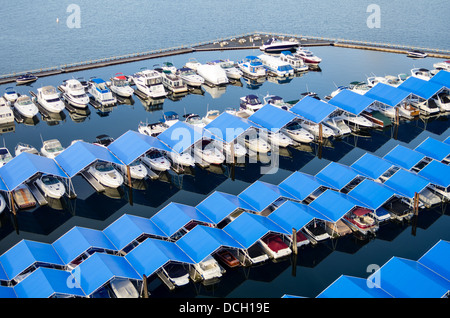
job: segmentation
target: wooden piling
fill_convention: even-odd
[[[292,250],[294,254],[297,254],[298,253],[297,240],[297,232],[295,228],[292,228]]]

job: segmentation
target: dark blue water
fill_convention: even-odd
[[[233,194],[238,194],[256,180],[278,184],[295,171],[299,170],[314,175],[331,161],[351,164],[363,154],[369,152],[382,156],[399,143],[412,149],[428,136],[441,140],[450,135],[448,116],[444,115],[437,118],[403,123],[396,132],[392,127],[381,131],[372,131],[369,136],[351,136],[335,141],[320,151],[317,146],[300,149],[288,148],[281,156],[277,174],[261,175],[261,163],[254,163],[236,167],[233,173],[228,166],[209,170],[196,167],[192,174],[177,175],[172,172],[159,180],[147,181],[143,190],[133,190],[131,196],[127,187],[108,195],[96,193],[79,175],[73,179],[78,198],[71,201],[65,200],[59,205],[41,207],[29,212],[18,212],[19,235],[15,231],[10,213],[3,213],[0,217],[0,254],[22,239],[27,239],[51,243],[74,226],[83,226],[102,230],[124,213],[146,217],[150,217],[167,204],[174,201],[195,206],[215,190]],[[40,149],[43,139],[58,138],[66,148],[74,138],[94,142],[95,136],[104,133],[116,138],[130,129],[136,130],[140,121],[158,121],[163,111],[173,110],[179,113],[193,112],[203,116],[209,108],[223,110],[228,107],[238,107],[240,97],[251,93],[262,97],[268,94],[276,94],[288,101],[298,99],[304,91],[313,91],[324,97],[334,90],[336,85],[342,85],[357,80],[364,80],[371,74],[381,75],[407,73],[414,67],[430,68],[437,59],[411,60],[403,55],[332,47],[314,47],[313,51],[323,58],[320,72],[309,72],[286,83],[269,80],[258,86],[250,85],[242,79],[240,85],[228,85],[223,92],[210,92],[204,90],[203,94],[190,94],[178,100],[165,99],[164,103],[157,108],[146,107],[135,95],[133,105],[118,105],[109,112],[102,113],[90,106],[90,114],[81,121],[75,122],[66,111],[64,119],[50,123],[41,118],[35,125],[15,124],[15,131],[2,134],[3,143],[12,151],[18,142],[26,142]],[[195,284],[170,292],[156,280],[150,286],[153,297],[279,297],[286,293],[313,298],[342,274],[366,277],[371,273],[365,271],[369,264],[382,265],[393,256],[417,259],[440,239],[450,240],[450,222],[448,206],[440,206],[420,214],[417,229],[414,236],[411,224],[394,224],[381,228],[376,238],[369,241],[359,241],[350,236],[338,240],[335,246],[328,244],[302,249],[295,261],[287,260],[280,263],[269,263],[260,267],[228,271],[218,284],[208,287]],[[106,79],[118,72],[132,74],[144,66],[150,67],[168,60],[179,67],[193,57],[202,62],[220,58],[238,59],[258,51],[241,51],[207,52],[174,56],[164,59],[149,60],[40,79],[29,86],[17,87],[18,91],[24,94],[44,85],[58,85],[68,77],[86,77],[96,76]],[[0,89],[1,94],[9,85],[2,85]]]
[[[164,1],[100,0],[96,1],[80,0],[75,2],[66,0],[20,0],[2,2],[0,25],[0,74],[5,74],[112,56],[189,44],[257,31],[282,33],[399,44],[433,48],[450,49],[450,41],[447,36],[450,8],[446,0],[425,1],[419,0],[413,2],[405,0],[391,1],[386,0],[372,1],[349,0],[345,1],[297,1],[293,0],[277,1],[262,0],[257,2],[248,0],[210,1],[195,0],[187,1],[180,0]],[[380,28],[369,28],[367,22],[372,12],[366,12],[370,4],[378,4],[380,11]],[[71,8],[72,3],[79,7],[79,28],[75,27],[74,12]]]

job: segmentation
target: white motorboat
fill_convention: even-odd
[[[122,185],[124,180],[121,174],[115,169],[111,163],[97,162],[89,167],[88,171],[97,181],[106,186],[112,188],[116,188]]]
[[[415,68],[411,69],[411,75],[420,79],[428,81],[434,74],[429,70],[425,68]]]
[[[225,143],[217,141],[215,141],[216,145],[218,148],[223,150],[227,156],[231,156],[233,151],[234,155],[236,158],[240,158],[246,155],[247,153],[246,149],[244,146],[237,142],[233,141],[229,143]],[[233,150],[231,148],[233,145]]]
[[[284,127],[280,130],[292,139],[297,142],[304,143],[309,143],[314,141],[314,137],[312,134],[302,127],[298,121],[294,121],[290,123],[289,123]]]
[[[167,278],[171,283],[177,287],[180,287],[185,285],[189,283],[189,273],[183,265],[179,263],[170,263],[160,268],[162,269],[161,270],[161,274]]]
[[[238,137],[238,142],[239,142],[246,147],[249,151],[261,154],[266,154],[271,151],[271,148],[267,141],[260,137],[258,133],[256,131],[253,133],[247,134],[243,136]]]
[[[397,87],[404,82],[405,78],[404,77],[400,77],[400,75],[397,76],[387,75],[385,77],[386,80],[385,83],[391,86],[396,87]]]
[[[243,73],[243,72],[236,67],[236,63],[235,62],[228,59],[223,59],[225,60],[219,60],[218,63],[225,71],[228,78],[232,80],[238,80],[242,77]]]
[[[277,259],[285,257],[291,254],[292,252],[291,248],[283,240],[278,234],[271,233],[262,238],[258,242],[262,247],[267,254],[273,259]]]
[[[115,139],[106,134],[101,134],[97,136],[96,135],[95,141],[92,143],[94,144],[105,147],[109,146],[114,140]]]
[[[155,171],[166,171],[170,169],[171,165],[170,161],[165,156],[162,151],[155,149],[153,149],[144,156],[141,159],[144,164],[151,169]]]
[[[190,166],[195,166],[195,160],[193,156],[188,152],[187,151],[180,154],[173,151],[172,151],[168,153],[168,156],[172,162],[176,165],[189,167]]]
[[[205,123],[206,126],[208,124],[220,115],[220,111],[218,110],[208,110],[206,114],[202,119],[203,123]]]
[[[220,278],[222,276],[223,270],[220,266],[218,262],[210,255],[209,254],[204,260],[199,263],[193,265],[193,267],[198,274],[202,277],[202,279],[206,281]],[[194,273],[192,271],[191,273],[191,277],[194,277]]]
[[[45,195],[45,196],[56,199],[60,199],[65,193],[66,190],[64,184],[57,178],[53,176],[49,175],[42,175],[41,177],[36,180],[36,184],[41,190]]]
[[[140,159],[138,159],[129,164],[130,177],[136,180],[140,180],[144,179],[147,175],[147,170]],[[128,176],[128,170],[127,166],[123,165],[122,164],[121,169],[124,175]]]
[[[382,83],[387,84],[387,79],[385,77],[377,76],[371,76],[367,78],[367,86],[370,88],[374,87],[377,83]]]
[[[327,126],[333,130],[336,136],[343,136],[351,133],[351,130],[342,118],[331,117],[322,123]]]
[[[153,70],[141,69],[141,71],[136,73],[132,76],[134,82],[138,90],[143,93],[147,96],[151,98],[161,98],[166,96],[168,92],[164,89],[164,85],[162,83],[162,76],[160,72]]]
[[[266,70],[263,65],[260,59],[255,56],[246,56],[245,58],[238,62],[238,66],[240,70],[244,73],[244,75],[254,78],[265,77],[267,74]]]
[[[30,153],[34,154],[39,155],[39,154],[38,150],[34,147],[30,145],[23,143],[20,142],[16,145],[15,150],[15,155],[16,157],[22,153],[23,152]]]
[[[194,58],[190,58],[186,64],[185,63],[185,67],[189,68],[195,71],[197,71],[198,66],[203,65]]]
[[[177,70],[176,73],[183,81],[186,85],[194,87],[201,87],[202,84],[204,84],[204,78],[197,74],[194,70],[187,67],[184,67]]]
[[[199,75],[204,78],[204,79],[207,84],[220,86],[221,85],[225,85],[229,83],[228,77],[226,71],[219,65],[202,64],[197,67],[197,71],[198,75]]]
[[[163,62],[161,68],[161,69],[165,71],[169,71],[171,73],[176,73],[177,69],[173,64],[174,63],[168,62]]]
[[[348,87],[350,90],[359,94],[364,95],[367,91],[371,89],[365,82],[354,81],[350,83]]]
[[[428,54],[424,52],[417,50],[411,50],[413,51],[408,51],[407,53],[407,57],[416,58],[424,58],[428,56]]]
[[[89,97],[86,93],[84,86],[76,79],[65,80],[59,87],[63,91],[62,98],[71,105],[77,108],[85,109],[89,103]]]
[[[283,98],[279,96],[275,95],[271,95],[267,94],[263,99],[265,104],[269,104],[284,110],[289,110],[292,106],[291,104],[284,102]]]
[[[330,238],[330,236],[328,232],[327,233],[326,225],[324,221],[318,219],[314,219],[305,226],[304,225],[303,230],[307,237],[311,239],[312,241],[319,242],[324,241]]]
[[[40,151],[43,156],[54,159],[55,157],[64,151],[64,149],[61,144],[59,140],[55,139],[53,139],[49,140],[43,141],[43,145]]]
[[[204,128],[206,125],[200,116],[196,114],[187,114],[183,116],[185,118],[185,122],[194,126],[201,127],[199,128]]]
[[[217,148],[212,140],[204,139],[200,143],[195,145],[193,150],[195,158],[200,158],[199,162],[203,161],[210,164],[221,164],[225,161],[225,157],[222,151]]]
[[[261,101],[256,95],[250,94],[251,95],[247,95],[240,98],[240,110],[245,111],[249,116],[251,115],[260,109],[263,105]]]
[[[308,66],[304,63],[303,59],[299,58],[298,56],[294,56],[291,51],[282,51],[280,54],[279,59],[284,62],[288,63],[291,65],[295,72],[303,72],[308,70]]]
[[[3,196],[3,195],[0,194],[0,215],[3,212],[6,206],[6,201]]]
[[[401,102],[397,107],[399,112],[399,116],[401,116],[408,119],[415,118],[413,117],[419,116],[420,112],[419,110],[408,102]]]
[[[60,95],[56,88],[52,86],[44,86],[46,87],[38,88],[37,91],[36,100],[41,106],[50,112],[54,113],[58,113],[64,110],[65,106],[63,101],[61,100]]]
[[[347,223],[350,228],[355,231],[361,232],[363,235],[367,235],[371,233],[375,233],[378,229],[378,225],[374,218],[370,217],[371,210],[363,208],[358,207],[343,217],[343,221]]]
[[[11,107],[7,104],[6,100],[2,97],[0,97],[0,125],[3,124],[13,123],[14,121],[15,120],[13,111]]]
[[[4,147],[0,147],[0,167],[4,166],[7,163],[13,158],[10,152],[9,152],[8,148]]]
[[[277,52],[293,50],[299,47],[299,43],[295,40],[291,41],[287,41],[278,39],[274,37],[271,38],[264,42],[262,46],[260,46],[260,50],[266,52],[270,52],[277,53]]]
[[[309,132],[314,136],[317,138],[320,136],[320,125],[306,120],[300,120],[299,122],[301,127],[308,131]],[[335,134],[333,130],[327,126],[326,125],[322,125],[322,137],[325,138],[330,138],[335,136]]]
[[[113,96],[112,91],[108,88],[107,84],[103,79],[97,78],[93,78],[87,83],[89,83],[88,87],[88,91],[94,99],[98,103],[103,106],[115,105],[117,102],[117,100],[115,96]]]
[[[436,102],[439,107],[441,111],[446,112],[450,111],[450,96],[448,93],[442,92],[436,95]]]
[[[428,100],[418,99],[411,99],[410,101],[412,106],[413,106],[419,109],[422,114],[427,115],[432,115],[437,114],[440,112],[440,108],[437,103],[438,102],[434,99],[432,98]]]
[[[341,118],[349,124],[351,129],[357,129],[355,130],[373,128],[373,123],[365,117],[361,116],[354,115],[350,113],[342,112],[341,114],[337,116],[337,118]]]
[[[169,127],[165,124],[160,122],[148,124],[149,123],[140,122],[138,126],[138,130],[141,134],[145,134],[149,136],[155,137],[157,136],[164,131]]]
[[[186,85],[181,77],[175,73],[173,73],[167,70],[163,70],[161,73],[162,79],[162,83],[166,89],[170,91],[175,94],[187,93],[188,91],[187,85]]]
[[[169,127],[173,125],[179,121],[179,115],[176,113],[172,111],[166,111],[168,112],[164,112],[160,120],[161,123],[163,123]]]
[[[294,74],[294,70],[292,66],[287,62],[281,60],[280,58],[273,56],[265,54],[262,54],[258,56],[258,57],[268,72],[280,77],[289,76]]]
[[[37,115],[39,111],[36,105],[35,105],[30,97],[26,95],[22,95],[15,101],[14,106],[14,108],[23,116],[27,118],[32,118],[36,115]]]
[[[13,87],[7,87],[3,96],[7,102],[11,103],[11,104],[15,102],[19,96],[19,94],[15,91]]]
[[[35,81],[39,78],[38,77],[30,73],[28,73],[23,75],[22,75],[17,78],[16,79],[16,84],[18,85],[27,84]]]
[[[450,71],[450,60],[446,60],[448,61],[444,61],[433,64],[433,67],[438,70],[443,70]]]
[[[121,73],[116,73],[114,77],[110,79],[111,81],[110,90],[115,94],[121,97],[128,98],[129,98],[133,95],[134,91],[132,87],[130,85],[128,78]]]
[[[110,283],[110,287],[116,298],[133,298],[135,299],[140,297],[140,295],[138,291],[131,281],[127,279],[123,278],[119,278],[115,277]]]
[[[269,131],[265,131],[260,133],[260,137],[268,142],[272,145],[277,145],[275,146],[284,148],[289,146],[293,144],[293,140],[283,132],[279,131],[275,133]]]
[[[303,48],[299,48],[294,54],[294,56],[296,56],[302,59],[304,59],[303,60],[305,64],[309,64],[318,65],[322,60],[322,59],[315,55],[309,50]]]

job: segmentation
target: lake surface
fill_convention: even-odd
[[[51,243],[76,225],[102,230],[125,213],[149,218],[171,201],[195,206],[215,190],[237,195],[256,180],[278,184],[297,170],[314,175],[332,160],[350,165],[367,151],[382,157],[399,143],[413,149],[428,136],[442,141],[450,134],[448,116],[444,114],[438,118],[404,122],[396,132],[391,128],[374,131],[367,137],[351,136],[332,142],[332,147],[324,147],[320,158],[317,146],[301,149],[288,148],[280,158],[280,165],[277,174],[264,175],[260,173],[261,162],[235,168],[234,179],[229,167],[208,170],[196,167],[191,175],[168,174],[164,180],[147,181],[145,190],[133,190],[131,205],[128,188],[106,195],[97,193],[78,175],[73,180],[78,199],[70,201],[65,199],[61,206],[46,206],[18,213],[19,235],[15,231],[10,213],[0,215],[0,254],[22,239]],[[137,96],[133,96],[133,105],[119,105],[104,113],[90,106],[90,114],[84,118],[73,120],[65,110],[65,119],[49,122],[40,117],[35,125],[15,124],[13,131],[1,134],[4,143],[12,152],[19,141],[41,148],[42,140],[57,138],[67,148],[75,138],[93,142],[96,136],[104,133],[116,138],[131,129],[136,131],[140,121],[157,122],[164,111],[172,110],[181,115],[190,112],[205,116],[207,109],[223,110],[229,107],[239,107],[239,97],[254,93],[261,98],[268,94],[279,95],[287,101],[299,99],[301,92],[314,91],[321,97],[328,95],[338,86],[357,80],[364,80],[372,74],[381,75],[408,73],[413,66],[431,68],[437,59],[412,60],[397,54],[332,47],[313,47],[313,51],[323,59],[318,72],[309,71],[284,83],[272,78],[255,86],[243,80],[222,90],[205,88],[202,94],[190,94],[177,100],[165,99],[163,104],[156,107],[146,106]],[[382,265],[393,256],[417,259],[440,239],[450,240],[450,222],[448,206],[440,206],[420,214],[415,236],[411,224],[392,224],[381,228],[374,240],[359,241],[350,236],[338,240],[335,246],[328,243],[300,250],[295,266],[290,259],[279,263],[268,263],[260,267],[228,271],[217,285],[206,287],[200,284],[192,284],[172,292],[155,280],[151,285],[152,297],[280,297],[286,293],[313,298],[342,274],[365,277],[371,274],[366,271],[368,264]],[[87,79],[93,76],[108,79],[118,72],[130,75],[142,68],[169,61],[179,68],[192,57],[201,62],[222,58],[238,60],[250,54],[260,54],[257,50],[230,51],[193,53],[119,65],[75,73],[42,78],[28,86],[17,86],[17,91],[25,95],[44,85],[59,85],[65,78],[82,76]],[[10,85],[2,85],[0,89],[2,93]]]

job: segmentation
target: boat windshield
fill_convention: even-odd
[[[286,126],[287,129],[290,130],[298,130],[302,128],[300,124],[296,122],[295,122],[293,123],[292,123]]]
[[[114,170],[113,166],[111,164],[107,163],[99,163],[95,165],[96,170],[97,170],[101,172],[106,172]]]
[[[151,159],[157,159],[163,157],[162,153],[158,151],[153,151],[149,153],[148,157]]]
[[[31,105],[32,103],[31,99],[27,98],[23,98],[23,99],[18,100],[18,104],[21,105],[25,106],[27,105]]]
[[[53,185],[59,183],[59,180],[57,178],[49,176],[45,176],[41,178],[42,182],[46,185]]]
[[[141,163],[142,162],[138,159],[139,160],[136,160],[129,165],[131,167],[139,166]]]

